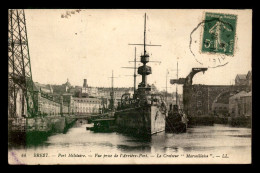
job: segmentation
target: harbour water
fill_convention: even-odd
[[[13,157],[13,153],[18,157],[24,153],[28,154],[22,159],[32,159],[31,164],[35,163],[32,158],[37,159],[38,163],[41,159],[43,164],[49,163],[47,158],[56,159],[60,159],[60,164],[68,162],[63,158],[64,154],[67,159],[70,153],[74,157],[69,159],[79,159],[79,163],[86,163],[88,162],[81,162],[80,159],[83,161],[82,157],[88,159],[95,158],[100,155],[109,154],[113,155],[115,154],[128,157],[134,157],[134,154],[140,154],[151,159],[156,158],[160,155],[165,158],[174,157],[173,155],[178,155],[184,159],[175,160],[174,163],[183,163],[181,161],[188,163],[187,157],[191,156],[190,160],[195,158],[194,157],[203,159],[207,154],[207,158],[213,160],[217,163],[223,162],[223,158],[228,163],[238,160],[244,159],[245,162],[250,162],[251,156],[251,128],[233,127],[227,125],[215,124],[212,126],[199,126],[189,127],[186,133],[176,134],[162,132],[154,135],[151,138],[145,139],[118,133],[95,133],[86,129],[86,127],[91,126],[91,124],[83,124],[78,121],[64,134],[55,134],[47,138],[48,139],[39,144],[23,146],[22,145],[11,148],[9,148],[9,157]],[[47,157],[40,155],[36,154],[43,154],[47,153]],[[159,159],[157,163],[161,163]]]

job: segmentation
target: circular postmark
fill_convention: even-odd
[[[225,65],[229,63],[230,59],[234,56],[235,52],[236,27],[237,17],[236,15],[217,13],[210,13],[206,12],[204,20],[197,25],[192,31],[190,35],[190,39],[189,48],[196,61],[201,65],[205,67],[212,68],[220,67]]]

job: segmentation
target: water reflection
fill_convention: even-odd
[[[136,153],[141,152],[151,153],[158,152],[168,153],[209,151],[211,152],[220,150],[227,151],[231,150],[236,151],[244,150],[249,151],[251,148],[251,129],[247,128],[242,128],[230,127],[225,125],[203,126],[199,126],[188,128],[186,133],[180,134],[165,133],[165,132],[156,134],[149,138],[144,138],[127,135],[114,132],[110,133],[95,133],[85,129],[88,127],[93,126],[85,121],[75,121],[75,125],[63,134],[55,134],[49,137],[43,142],[41,144],[26,146],[28,150],[35,150],[41,152],[42,150],[77,151],[94,152],[98,151],[103,152]],[[16,149],[23,148],[20,146],[16,147]]]

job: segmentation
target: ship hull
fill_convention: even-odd
[[[177,121],[177,122],[174,120],[168,118],[167,120],[166,118],[166,130],[164,131],[171,133],[185,133],[187,129],[187,123],[181,121]]]
[[[145,107],[132,108],[120,111],[115,113],[116,120],[115,120],[119,131],[133,134],[134,135],[150,135],[165,131],[165,120],[166,114],[163,112],[161,112],[158,106],[143,106]]]

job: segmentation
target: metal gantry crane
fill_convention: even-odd
[[[183,84],[183,98],[184,110],[186,114],[189,114],[189,108],[190,98],[192,97],[191,90],[192,90],[193,78],[197,73],[201,72],[205,73],[204,72],[208,70],[208,68],[192,68],[191,72],[189,74],[186,78],[182,78],[172,79],[170,81],[171,84]],[[177,105],[177,102],[176,103]]]
[[[22,99],[21,98],[22,114],[28,117],[33,117],[37,115],[37,109],[36,98],[34,95],[33,84],[30,59],[28,41],[26,25],[25,14],[23,9],[9,9],[8,12],[8,109],[9,117],[13,117],[13,118],[17,117],[17,104],[16,106],[17,98],[17,94],[18,90],[22,90],[22,97],[26,99]],[[25,112],[24,108],[27,108],[27,112]],[[25,104],[25,100],[26,100],[26,106]]]
[[[177,79],[171,79],[170,82],[172,84],[184,84],[186,86],[190,86],[192,85],[192,81],[195,74],[199,72],[203,72],[204,74],[205,70],[206,72],[208,68],[192,68],[192,70],[186,78],[179,78],[179,80],[177,76]]]

